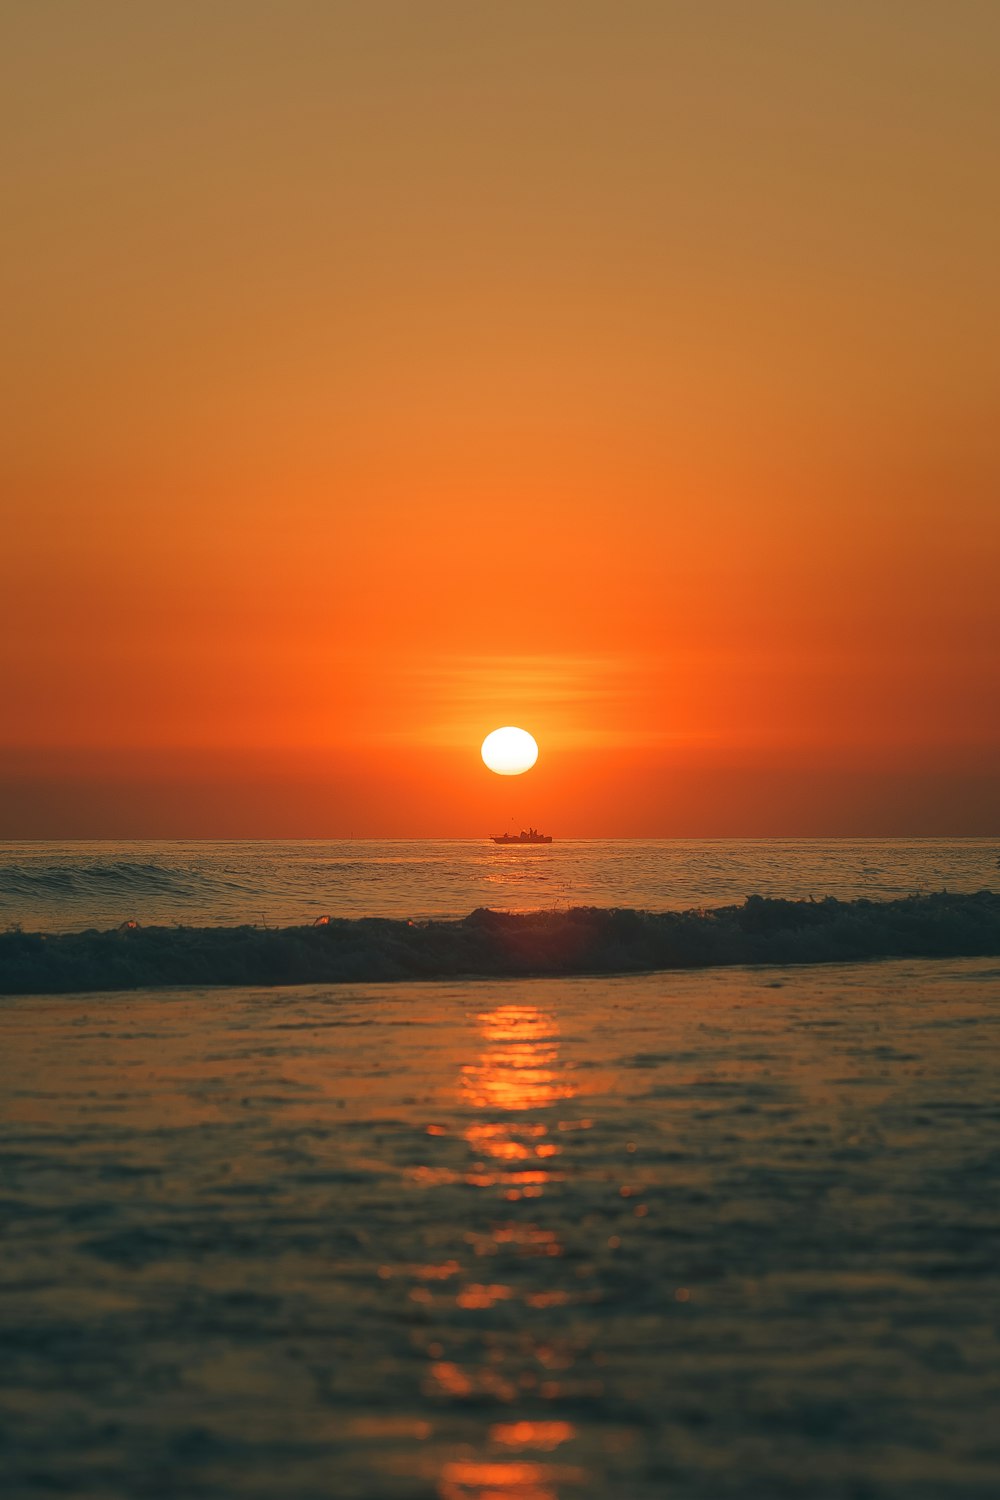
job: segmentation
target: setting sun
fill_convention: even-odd
[[[532,768],[538,759],[538,746],[533,736],[523,729],[506,725],[493,731],[484,740],[481,749],[482,759],[489,769],[500,775],[519,775]]]

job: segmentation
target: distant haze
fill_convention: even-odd
[[[144,6],[9,4],[0,23],[5,312],[0,471],[0,837],[459,835],[502,831],[511,818],[565,835],[1000,834],[1000,222],[994,189],[1000,148],[1000,7],[987,0],[845,0],[830,6],[793,1],[370,0]],[[539,765],[511,786],[483,768],[481,739],[500,724],[522,724],[539,741]]]

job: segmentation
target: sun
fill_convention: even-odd
[[[486,736],[481,748],[482,759],[490,770],[501,775],[519,775],[532,768],[538,757],[538,746],[532,735],[522,729],[510,725],[495,730]]]

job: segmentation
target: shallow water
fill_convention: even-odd
[[[461,917],[478,907],[513,910],[589,905],[665,910],[740,903],[750,894],[792,898],[887,899],[945,888],[960,893],[995,887],[1000,879],[1000,842],[991,839],[575,840],[529,848],[500,848],[485,840],[90,842],[0,844],[0,927],[19,925],[27,930],[64,931],[114,927],[130,919],[145,925],[295,925],[321,916]]]
[[[5,1249],[0,1269],[5,1496],[293,1500],[594,1500],[598,1498],[936,1500],[997,1495],[1000,1477],[998,1328],[1000,1139],[995,1074],[1000,973],[995,960],[968,960],[547,981],[168,992],[5,1001],[0,1009],[0,1151]]]

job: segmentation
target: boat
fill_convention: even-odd
[[[494,843],[498,845],[513,845],[520,846],[528,844],[551,844],[553,840],[551,835],[540,834],[536,829],[531,828],[527,830],[521,830],[518,836],[507,833],[500,836],[491,836]]]

